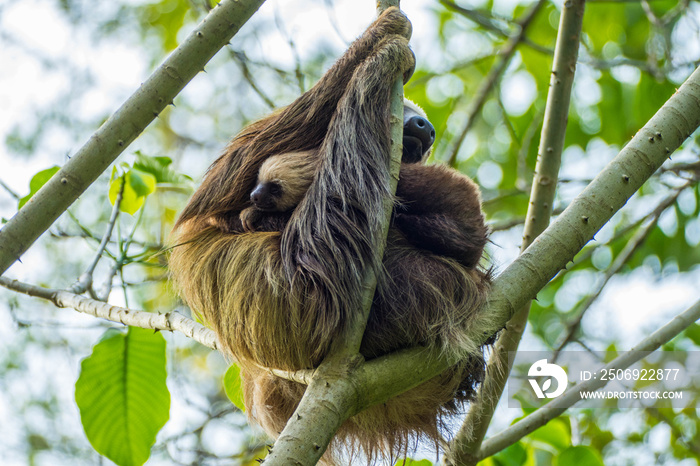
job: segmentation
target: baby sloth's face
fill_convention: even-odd
[[[312,182],[315,175],[319,157],[314,151],[305,151],[280,154],[270,157],[260,166],[257,183],[250,195],[251,202],[258,210],[272,212],[282,212],[294,209],[302,200]]]

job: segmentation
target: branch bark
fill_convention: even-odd
[[[167,59],[85,144],[8,222],[0,231],[0,276],[4,273],[36,240],[163,110],[195,75],[204,69],[205,65],[219,49],[226,45],[240,28],[260,6],[264,0],[223,0]]]
[[[0,277],[0,286],[20,293],[50,301],[59,308],[71,308],[79,312],[126,325],[157,330],[178,331],[203,345],[215,350],[219,350],[218,341],[213,331],[175,311],[169,312],[164,314],[133,310],[113,305],[63,290],[39,287],[4,277]]]

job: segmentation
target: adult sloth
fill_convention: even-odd
[[[463,361],[437,377],[385,403],[358,414],[342,426],[333,445],[361,446],[369,456],[399,453],[422,435],[437,441],[440,417],[457,411],[459,402],[470,399],[483,374],[483,358],[479,346],[466,339],[466,331],[485,296],[489,283],[488,274],[478,267],[487,235],[476,185],[455,171],[405,162],[419,162],[430,146],[408,126],[401,177],[397,190],[399,201],[383,259],[375,253],[385,201],[390,196],[388,171],[390,138],[389,111],[390,89],[398,72],[409,78],[415,59],[408,46],[411,24],[397,8],[387,9],[313,88],[288,106],[244,128],[212,166],[177,222],[170,261],[171,272],[185,302],[217,333],[221,343],[243,367],[247,412],[273,436],[279,435],[303,394],[304,386],[274,376],[259,367],[293,370],[314,368],[324,359],[337,336],[344,332],[352,314],[360,311],[364,270],[373,266],[380,277],[360,352],[369,359],[403,348],[424,344],[464,356]],[[250,206],[262,164],[273,155],[292,160],[300,155],[315,162],[302,199],[292,211],[262,214],[254,232],[245,232],[239,215]]]

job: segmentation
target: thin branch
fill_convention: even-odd
[[[553,359],[555,362],[559,354],[567,344],[573,340],[573,338],[581,324],[582,319],[588,310],[600,295],[610,279],[618,273],[629,261],[655,228],[662,213],[669,207],[674,204],[683,190],[692,183],[688,182],[678,189],[671,195],[666,198],[655,210],[655,212],[648,224],[637,231],[635,235],[631,238],[598,282],[595,291],[589,294],[583,302],[579,305],[574,313],[575,317],[567,326],[566,333],[553,353]]]
[[[508,38],[512,36],[513,30],[507,26],[513,26],[516,30],[522,25],[509,18],[501,17],[496,17],[492,15],[472,9],[465,8],[449,0],[439,0],[442,5],[447,8],[458,13],[473,22],[481,26],[485,29],[493,32],[504,38]],[[547,55],[552,55],[553,50],[540,45],[523,36],[521,42],[526,45],[537,51]]]
[[[502,231],[510,229],[516,226],[524,224],[526,220],[526,217],[515,217],[510,219],[496,222],[492,222],[488,224],[490,231]],[[553,217],[562,213],[564,209],[562,208],[558,208],[552,211]]]
[[[49,301],[59,308],[71,308],[79,312],[126,325],[149,329],[160,330],[177,331],[207,347],[216,350],[220,349],[215,333],[195,321],[184,316],[176,311],[165,313],[153,313],[128,309],[92,299],[63,290],[44,288],[21,282],[4,277],[0,277],[0,285],[11,290],[27,295],[44,299]]]
[[[87,142],[8,222],[0,231],[0,275],[6,271],[36,240],[97,178],[121,153],[161,112],[196,74],[200,72],[217,51],[229,42],[233,36],[261,5],[264,0],[223,0],[120,108],[93,135]]]
[[[10,196],[16,200],[18,200],[22,197],[19,194],[14,191],[5,183],[1,180],[0,181],[0,187],[2,187]]]
[[[448,9],[458,13],[462,16],[477,24],[487,30],[494,32],[503,37],[510,37],[512,33],[511,29],[502,23],[510,23],[503,18],[497,19],[490,15],[473,9],[469,9],[458,5],[452,1],[448,0],[439,0],[439,3]],[[517,23],[513,26],[518,27]]]
[[[115,224],[119,215],[121,203],[123,198],[123,194],[126,182],[125,177],[123,176],[118,194],[115,200],[107,227],[96,252],[93,260],[84,273],[79,278],[68,290],[74,293],[81,294],[88,290],[93,298],[97,299],[93,289],[93,277],[94,271],[102,256],[111,238]]]
[[[594,378],[567,389],[562,395],[515,424],[487,440],[483,445],[477,456],[478,459],[486,458],[516,442],[527,435],[563,413],[570,407],[581,400],[581,392],[587,392],[594,391],[606,385],[608,381],[601,378]],[[624,369],[647,356],[649,352],[654,351],[672,339],[700,318],[700,300],[691,307],[682,313],[627,352],[613,360],[600,370]]]
[[[314,373],[315,375],[315,370],[309,370],[287,371],[271,368],[266,369],[274,375],[281,378],[303,384],[304,385],[309,385],[313,379]]]
[[[530,9],[519,23],[520,27],[518,33],[512,35],[504,45],[498,56],[497,63],[492,67],[480,86],[470,104],[467,113],[467,122],[460,134],[456,137],[449,155],[447,163],[451,166],[455,165],[459,150],[467,134],[473,125],[476,117],[485,103],[490,92],[509,64],[518,44],[522,42],[526,31],[537,13],[544,4],[546,0],[539,0]]]
[[[244,52],[235,51],[229,46],[229,52],[233,59],[240,67],[243,77],[253,90],[263,101],[270,109],[275,109],[277,106],[260,88],[253,79],[253,76],[248,66],[248,60]]]
[[[563,149],[572,88],[577,59],[585,4],[585,0],[574,0],[563,3],[549,92],[546,105],[536,168],[532,185],[521,250],[525,251],[535,238],[546,229],[551,217]],[[475,464],[474,455],[478,452],[505,386],[510,370],[508,354],[517,350],[526,325],[530,307],[529,302],[511,319],[497,341],[486,369],[486,376],[478,391],[477,400],[473,403],[461,428],[451,443],[451,447],[447,454],[448,464]]]

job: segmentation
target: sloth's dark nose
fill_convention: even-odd
[[[404,123],[404,135],[418,138],[421,141],[423,152],[427,151],[428,149],[433,143],[435,139],[435,130],[431,123],[425,118],[421,116],[413,116]]]
[[[268,201],[269,201],[270,192],[269,187],[267,184],[262,183],[257,185],[255,189],[251,193],[250,198],[253,204],[260,206]]]

